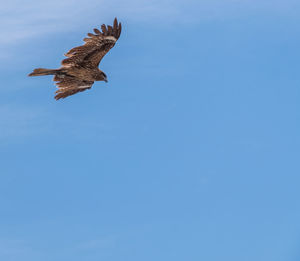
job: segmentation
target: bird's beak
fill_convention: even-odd
[[[107,84],[108,81],[107,78],[105,76],[104,80]]]

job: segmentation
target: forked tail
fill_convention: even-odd
[[[34,69],[34,71],[27,76],[35,76],[50,75],[54,75],[59,72],[60,72],[60,69],[52,69],[36,68],[38,69]]]

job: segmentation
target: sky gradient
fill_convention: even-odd
[[[21,1],[14,0],[1,4],[0,23],[5,24],[0,37],[1,81],[0,98],[0,260],[13,261],[99,261],[154,261],[179,260],[204,261],[298,261],[300,257],[300,208],[299,204],[300,142],[300,52],[300,3],[292,0],[262,1],[236,1],[230,0],[198,1],[117,1],[86,1],[81,5],[72,0],[44,2],[29,0],[24,6]],[[103,23],[112,23],[115,16],[123,23],[122,34],[116,45],[102,61],[100,67],[108,76],[108,83],[97,82],[90,90],[59,101],[54,100],[55,87],[50,76],[31,78],[26,76],[36,67],[57,68],[67,50],[82,44],[86,33]]]

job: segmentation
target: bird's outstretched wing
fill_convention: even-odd
[[[84,38],[85,44],[81,46],[76,47],[72,49],[64,55],[68,57],[62,61],[62,67],[67,67],[78,66],[88,68],[93,68],[97,67],[102,59],[109,50],[113,47],[120,36],[121,32],[121,23],[118,23],[117,19],[115,18],[113,26],[107,26],[103,24],[101,27],[102,31],[95,28],[94,31],[95,34],[89,33],[87,38]]]
[[[92,81],[85,81],[75,77],[67,76],[61,76],[58,75],[54,76],[54,81],[58,81],[56,83],[58,89],[56,93],[55,99],[58,100],[62,98],[65,98],[71,95],[90,89],[94,82]]]

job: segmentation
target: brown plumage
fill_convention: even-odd
[[[53,81],[55,81],[58,88],[55,98],[56,100],[67,97],[74,94],[90,89],[95,81],[103,81],[107,82],[107,78],[104,72],[101,71],[98,67],[100,62],[107,52],[113,47],[120,36],[121,32],[121,23],[118,23],[117,19],[115,18],[113,26],[108,25],[107,27],[103,24],[101,27],[102,32],[95,28],[94,33],[96,34],[88,33],[88,38],[84,38],[85,44],[74,48],[67,52],[64,56],[69,57],[61,61],[62,67],[58,69],[48,69],[38,68],[28,75],[29,76],[54,75]]]

